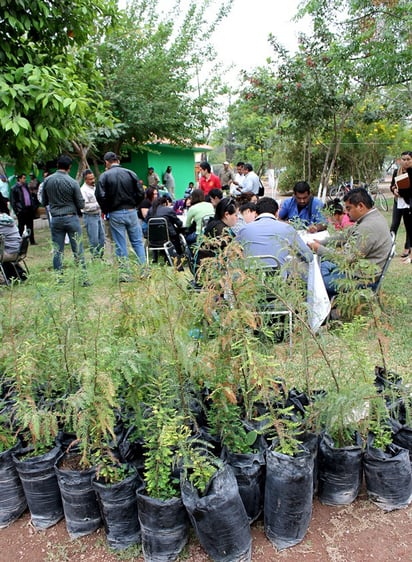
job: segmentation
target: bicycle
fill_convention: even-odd
[[[388,201],[379,184],[379,180],[374,180],[370,185],[366,186],[367,191],[371,196],[374,202],[375,206],[380,208],[383,211],[387,212],[389,209]]]
[[[331,201],[332,200],[336,198],[343,199],[344,195],[349,192],[351,188],[351,184],[348,182],[343,182],[338,185],[331,186],[328,193],[328,197]]]

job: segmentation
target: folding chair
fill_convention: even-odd
[[[205,215],[201,220],[201,229],[202,233],[204,232],[207,225],[210,219],[214,217],[214,215]]]
[[[148,220],[147,238],[146,253],[147,261],[149,264],[149,251],[165,251],[165,245],[170,241],[167,218],[161,217],[153,217]]]
[[[4,252],[5,238],[3,234],[1,234],[0,237],[0,271],[4,279],[5,284],[9,286],[10,282],[7,277],[6,273],[3,266]]]
[[[31,232],[29,228],[22,234],[22,239],[18,253],[16,258],[14,261],[8,262],[12,265],[19,280],[22,280],[23,278],[19,269],[21,268],[25,274],[29,275],[29,270],[25,260],[26,260],[29,245],[29,241]]]
[[[388,270],[390,264],[394,256],[395,256],[396,248],[395,236],[394,233],[391,233],[392,239],[392,245],[389,253],[381,273],[375,286],[374,294],[381,309],[383,308],[380,298],[381,289],[383,281]]]
[[[287,330],[290,352],[291,354],[292,346],[293,320],[292,311],[285,306],[282,302],[278,301],[274,295],[271,295],[268,289],[265,300],[259,303],[259,313],[264,317],[269,317],[271,320],[277,317],[281,323],[282,319],[287,321]],[[280,264],[278,259],[272,255],[259,255],[257,256],[250,256],[245,258],[247,262],[247,270],[257,272],[260,276],[259,280],[264,288],[267,283],[267,278],[280,273]],[[282,333],[282,339],[285,340],[284,333]]]

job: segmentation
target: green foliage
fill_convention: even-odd
[[[102,448],[94,452],[92,455],[93,464],[96,468],[96,479],[110,485],[120,482],[136,471],[125,463],[121,463],[113,454],[109,447],[104,448]]]

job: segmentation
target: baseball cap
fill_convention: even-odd
[[[103,157],[104,161],[111,161],[118,160],[118,156],[113,152],[106,152]]]
[[[229,162],[228,161],[224,161],[223,164],[225,165],[229,165]]]

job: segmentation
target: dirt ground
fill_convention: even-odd
[[[258,520],[252,527],[253,543],[252,562],[270,561],[343,562],[364,562],[371,559],[375,562],[412,561],[412,505],[407,509],[385,513],[368,500],[364,491],[351,506],[337,507],[324,506],[315,498],[312,520],[304,541],[294,547],[278,552],[265,537],[262,520]],[[107,547],[103,528],[84,539],[69,540],[64,521],[45,531],[36,532],[31,525],[29,513],[27,511],[21,518],[6,529],[0,530],[0,562],[82,562],[117,562],[124,560],[144,561],[141,552],[136,548],[131,552],[116,554]],[[179,559],[189,562],[206,562],[210,560],[192,534],[189,546]]]

